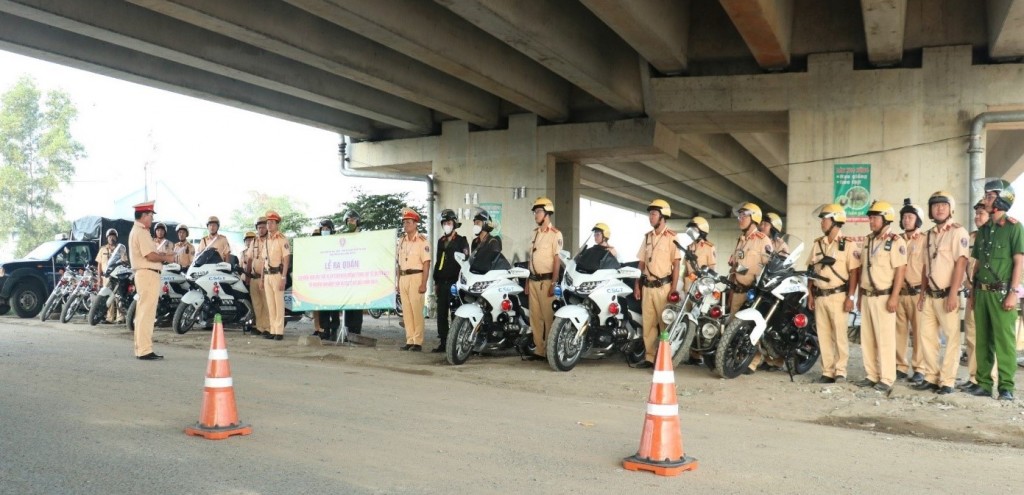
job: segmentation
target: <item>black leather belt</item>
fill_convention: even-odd
[[[820,289],[816,287],[812,287],[812,293],[816,298],[829,296],[838,293],[847,291],[848,287],[846,284],[840,286],[832,288],[826,289]]]
[[[552,280],[552,273],[536,274],[531,273],[529,276],[529,280],[534,281]]]
[[[644,287],[651,288],[658,288],[671,282],[671,276],[668,276],[657,279],[646,279],[643,283]]]
[[[1007,292],[1009,288],[1007,283],[999,282],[991,284],[980,283],[976,283],[976,288],[981,291],[998,292]]]
[[[888,295],[892,295],[892,288],[881,290],[863,289],[864,295],[866,297],[871,297]]]
[[[936,290],[926,289],[925,293],[928,297],[935,298],[944,298],[948,297],[949,293],[949,289],[948,288],[944,289]]]
[[[408,275],[423,273],[423,269],[409,269],[407,270],[401,270],[400,273],[401,276]]]
[[[269,267],[264,269],[263,273],[266,274],[280,274],[281,272],[281,267],[279,266],[277,267]]]
[[[921,285],[914,286],[904,287],[900,290],[900,296],[907,296],[905,295],[915,296],[920,295],[921,291]]]

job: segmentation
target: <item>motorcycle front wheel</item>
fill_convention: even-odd
[[[66,304],[62,310],[61,315],[61,323],[67,323],[74,317],[77,312],[80,305],[81,300],[81,296],[75,296]]]
[[[555,317],[546,344],[546,352],[549,364],[554,371],[570,371],[576,366],[581,358],[585,336],[574,342],[577,331],[568,319]]]
[[[452,323],[447,339],[445,352],[447,361],[453,365],[460,365],[465,363],[472,351],[475,341],[473,337],[473,327],[471,323],[468,319],[461,317],[456,317]]]
[[[137,306],[138,301],[133,300],[128,309],[125,320],[127,328],[130,332],[134,332],[135,328],[135,323],[134,323]]]
[[[820,349],[817,340],[814,336],[815,329],[810,329],[809,333],[804,338],[804,340],[792,357],[786,359],[787,368],[794,371],[792,372],[799,375],[807,373],[816,363],[820,355]]]
[[[374,319],[378,319],[382,316],[383,312],[383,310],[375,309],[368,309],[367,311],[370,316]]]
[[[181,303],[176,310],[172,322],[172,326],[176,333],[180,334],[184,334],[191,330],[196,322],[196,317],[199,309],[188,303]]]
[[[49,297],[45,303],[41,312],[40,313],[40,321],[45,322],[51,316],[59,299],[59,295],[56,289]]]
[[[719,342],[715,358],[715,371],[720,377],[732,379],[740,375],[749,365],[753,359],[757,348],[750,343],[750,334],[755,324],[750,321],[733,318],[727,326]]]
[[[672,327],[668,329],[669,341],[673,352],[672,359],[673,366],[677,367],[686,359],[690,356],[690,351],[697,332],[697,325],[687,320],[679,319]]]
[[[98,296],[91,306],[87,317],[89,325],[94,326],[104,319],[108,309],[107,304],[108,296]]]

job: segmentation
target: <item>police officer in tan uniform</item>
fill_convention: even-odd
[[[976,324],[974,314],[974,308],[968,305],[965,311],[964,323],[965,327],[965,352],[969,375],[967,380],[956,386],[962,390],[968,390],[977,386],[976,374],[977,370],[977,356],[975,351],[976,341]],[[985,207],[984,200],[979,200],[974,207],[974,227],[979,228],[990,220],[989,214]],[[963,286],[969,293],[973,288],[973,277],[976,267],[977,259],[972,257],[968,261],[968,266]],[[970,244],[973,249],[977,234],[976,230],[970,234]],[[992,374],[992,381],[997,382],[997,370],[994,366]]]
[[[531,208],[537,227],[534,231],[529,258],[530,273],[526,288],[531,312],[530,324],[535,346],[534,356],[529,356],[531,360],[545,359],[547,337],[554,319],[552,304],[554,297],[554,285],[558,278],[561,260],[558,255],[563,246],[563,237],[561,232],[552,225],[551,216],[555,211],[552,201],[544,196],[535,200]]]
[[[771,239],[773,252],[788,254],[789,247],[783,238],[783,222],[780,215],[774,212],[770,212],[764,215],[764,219],[759,224],[759,230]]]
[[[641,277],[635,282],[634,295],[642,303],[643,335],[645,350],[645,361],[638,364],[637,368],[653,368],[657,352],[659,335],[666,327],[661,315],[672,293],[677,287],[679,276],[681,254],[675,245],[676,233],[667,227],[667,220],[671,218],[672,213],[669,203],[662,199],[654,199],[647,207],[649,224],[654,229],[646,234],[637,255]]]
[[[191,264],[195,256],[195,248],[188,240],[189,231],[186,225],[180,223],[176,230],[178,241],[173,247],[173,252],[175,255],[175,262],[179,264],[183,269],[187,269]]]
[[[267,301],[267,294],[262,279],[266,256],[266,245],[268,237],[267,220],[265,216],[260,216],[255,223],[257,235],[253,243],[254,249],[248,270],[251,281],[250,286],[250,291],[255,319],[255,328],[252,333],[265,336],[270,334],[270,326],[269,311]]]
[[[278,229],[281,218],[276,211],[266,211],[268,235],[266,242],[262,244],[263,262],[263,271],[262,276],[264,292],[266,296],[269,327],[269,332],[263,336],[268,339],[283,340],[284,330],[284,295],[289,265],[290,245],[288,240]]]
[[[921,351],[925,362],[925,379],[921,384],[912,386],[917,390],[933,390],[941,395],[953,393],[959,362],[959,347],[953,343],[959,340],[959,298],[958,289],[962,285],[969,256],[969,236],[966,229],[952,221],[954,200],[952,194],[945,191],[937,191],[929,199],[929,217],[936,225],[926,234],[926,249],[923,279],[926,286],[918,301],[921,348],[915,348],[915,354]],[[947,343],[940,368],[939,360],[940,342],[938,333],[941,329]]]
[[[424,306],[431,259],[431,252],[428,239],[416,230],[422,216],[410,208],[402,208],[401,215],[403,234],[398,245],[399,285],[399,292],[402,305],[404,326],[406,333],[406,344],[400,350],[420,352],[424,341]]]
[[[220,255],[223,262],[230,262],[230,244],[226,237],[218,233],[220,224],[218,217],[211,215],[208,219],[207,226],[209,234],[202,239],[199,245],[198,250],[200,253],[209,247],[213,247]]]
[[[128,247],[132,268],[134,272],[134,283],[139,297],[134,322],[134,353],[139,360],[159,360],[164,357],[153,352],[152,335],[155,321],[157,301],[160,293],[160,271],[163,262],[174,262],[174,253],[157,253],[150,229],[155,212],[153,200],[135,205],[135,221],[129,237]]]
[[[874,201],[867,211],[871,232],[862,251],[862,271],[860,279],[861,288],[858,303],[862,311],[862,350],[866,377],[855,384],[862,387],[872,387],[876,390],[889,393],[896,378],[895,343],[895,314],[899,300],[899,289],[903,286],[907,260],[907,247],[904,238],[890,232],[890,224],[896,220],[896,210],[886,201]]]
[[[858,289],[861,261],[861,247],[854,239],[843,236],[841,229],[847,220],[845,210],[839,204],[825,204],[818,208],[816,216],[820,219],[820,226],[823,236],[816,239],[811,247],[808,263],[818,276],[828,277],[829,281],[809,280],[808,308],[815,312],[816,329],[819,341],[822,373],[818,383],[833,383],[846,381],[849,356],[848,325],[848,316],[853,307]],[[826,256],[835,259],[835,263],[829,266],[817,265]]]
[[[97,263],[97,271],[100,275],[99,282],[101,288],[106,282],[104,275],[109,263],[110,259],[114,252],[120,244],[118,242],[118,234],[115,229],[109,228],[105,235],[107,242],[99,251],[95,259]],[[123,314],[124,309],[118,308],[118,297],[112,297],[108,306],[108,310],[104,323],[114,323],[117,319],[119,312]]]
[[[166,237],[166,225],[161,222],[156,224],[153,230],[154,234],[154,242],[158,253],[171,253],[173,249],[173,245]]]
[[[610,227],[604,223],[598,223],[591,229],[595,244],[595,245],[600,246],[605,248],[611,256],[618,258],[617,250],[609,244],[610,234],[611,234]]]
[[[697,273],[701,268],[706,267],[713,269],[717,266],[717,255],[715,245],[706,239],[710,230],[709,222],[704,217],[696,216],[687,224],[687,228],[695,228],[699,233],[698,240],[690,244],[687,248],[695,257],[696,261],[692,263],[687,263],[686,275],[684,279],[684,291],[689,291],[690,286],[697,280]]]
[[[729,260],[729,264],[732,269],[731,277],[734,284],[732,296],[730,302],[730,315],[733,315],[740,310],[746,300],[746,294],[752,286],[774,250],[771,239],[758,229],[762,221],[762,213],[759,207],[752,203],[742,203],[732,210],[737,219],[740,232],[735,249]],[[752,374],[761,364],[763,359],[762,352],[758,350],[744,374]],[[782,362],[776,359],[766,365],[768,371],[778,370]]]
[[[255,231],[248,231],[244,234],[243,241],[244,247],[240,255],[239,263],[243,270],[242,277],[244,283],[247,287],[251,287],[252,280],[247,271],[246,268],[251,265],[253,254],[256,235]]]
[[[905,274],[905,285],[901,288],[899,302],[896,314],[896,332],[895,343],[897,379],[905,379],[917,385],[924,380],[924,355],[921,351],[921,334],[918,330],[919,322],[918,300],[921,294],[925,251],[925,235],[919,231],[923,221],[923,210],[906,198],[900,212],[900,222],[904,232],[902,236],[907,245],[907,266]],[[912,357],[908,359],[908,336],[913,349]]]

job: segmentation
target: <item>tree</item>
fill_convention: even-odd
[[[335,224],[336,228],[340,228],[344,223],[344,218],[347,211],[354,210],[360,214],[360,228],[365,231],[376,230],[396,230],[401,227],[400,212],[402,208],[409,207],[417,211],[428,223],[430,219],[425,218],[426,214],[423,206],[410,203],[407,192],[383,194],[368,194],[356,188],[354,200],[342,204],[342,210],[329,216]],[[421,222],[417,229],[421,232],[426,232],[425,225]]]
[[[17,237],[16,252],[21,256],[43,241],[51,239],[66,227],[63,205],[58,201],[60,188],[70,182],[75,172],[75,161],[85,156],[84,146],[72,137],[70,128],[77,116],[77,110],[69,95],[62,91],[49,91],[44,95],[31,77],[23,76],[0,97],[0,238]]]
[[[240,208],[233,211],[230,218],[229,229],[245,232],[254,230],[254,224],[259,217],[264,215],[269,210],[276,211],[281,217],[279,228],[280,232],[293,235],[306,234],[311,222],[304,210],[308,206],[303,202],[295,200],[286,195],[278,196],[273,196],[255,191],[248,191],[250,199]]]

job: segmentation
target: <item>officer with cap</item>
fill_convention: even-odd
[[[638,368],[653,368],[656,357],[659,334],[667,327],[660,317],[671,296],[676,289],[679,277],[679,262],[681,255],[675,245],[676,233],[667,227],[667,220],[671,218],[672,212],[669,203],[662,199],[654,199],[647,207],[649,223],[652,228],[645,236],[637,255],[639,261],[638,267],[642,275],[635,283],[634,292],[635,297],[642,302],[643,334],[645,349],[645,360],[637,365]]]
[[[526,287],[530,311],[530,324],[535,346],[534,355],[529,357],[530,361],[545,359],[547,337],[554,319],[552,304],[554,297],[554,285],[559,276],[560,262],[559,254],[563,245],[563,234],[552,225],[551,215],[556,211],[550,198],[538,197],[531,207],[536,225],[531,243],[529,258],[529,278]]]
[[[322,336],[329,340],[337,340],[339,330],[341,325],[340,314],[339,310],[320,310],[318,316],[319,323]],[[335,229],[333,221],[328,218],[320,220],[319,230],[316,234],[320,236],[328,236],[335,234]]]
[[[887,201],[874,201],[867,212],[871,232],[862,251],[862,271],[860,279],[861,289],[858,303],[862,310],[862,321],[861,344],[866,377],[855,384],[862,387],[872,387],[876,390],[889,393],[896,378],[895,343],[895,314],[899,300],[899,289],[903,286],[907,260],[907,247],[904,238],[890,232],[890,224],[896,220],[896,211]]]
[[[251,332],[264,336],[269,335],[270,326],[269,311],[266,293],[262,277],[265,264],[265,256],[268,236],[267,221],[266,216],[259,216],[254,225],[257,235],[253,242],[253,252],[247,270],[251,281],[250,286],[250,296],[252,301],[255,320],[255,328]]]
[[[266,211],[268,235],[266,242],[262,243],[263,265],[262,281],[268,307],[269,333],[263,336],[268,339],[283,340],[284,334],[284,296],[290,259],[290,242],[279,230],[281,216],[275,211]]]
[[[360,216],[358,212],[354,210],[349,210],[345,213],[344,220],[344,225],[340,228],[338,232],[343,234],[348,233],[354,233],[359,231],[360,220]]]
[[[1015,199],[1015,193],[1011,183],[1001,179],[986,179],[984,187],[984,205],[991,219],[979,229],[973,250],[971,255],[978,260],[973,274],[974,288],[967,305],[974,308],[976,330],[977,386],[965,390],[973,395],[990,397],[997,386],[999,400],[1013,400],[1015,365],[1016,357],[1014,333],[1017,317],[1018,295],[1024,258],[1024,231],[1018,221],[1007,214]],[[992,381],[991,375],[994,360],[998,365],[998,385]]]
[[[941,395],[953,393],[959,364],[959,346],[954,344],[959,338],[960,323],[959,312],[959,289],[962,284],[969,256],[969,236],[965,228],[952,221],[955,201],[951,193],[939,190],[929,197],[929,217],[936,225],[927,232],[923,280],[924,288],[918,302],[921,348],[915,347],[914,352],[923,354],[925,365],[925,378],[923,382],[912,387],[918,390],[932,390]],[[944,334],[947,344],[940,364],[939,354],[941,345],[939,337],[940,329]]]
[[[399,285],[399,292],[402,305],[404,326],[406,333],[406,343],[400,350],[421,352],[424,338],[424,316],[423,312],[431,259],[431,253],[428,239],[416,230],[422,217],[414,210],[408,207],[401,209],[401,218],[403,233],[398,245]]]
[[[783,222],[780,215],[773,212],[767,213],[759,224],[759,230],[771,240],[774,252],[788,254],[789,248],[783,238]]]
[[[918,300],[922,292],[923,270],[925,262],[925,235],[920,232],[924,217],[922,209],[906,198],[900,212],[901,227],[904,231],[902,236],[907,245],[907,266],[905,274],[905,284],[900,290],[899,304],[896,313],[896,334],[895,343],[897,379],[906,379],[914,384],[920,384],[924,379],[924,369],[925,365],[919,322]],[[908,359],[908,336],[913,349],[912,357]]]
[[[213,216],[209,216],[207,223],[207,227],[209,234],[202,239],[198,248],[198,252],[202,252],[206,249],[211,247],[219,253],[223,262],[230,262],[230,245],[228,239],[218,233],[220,225],[219,217]]]
[[[860,246],[855,239],[843,236],[841,229],[846,221],[846,213],[843,207],[837,204],[826,204],[817,208],[815,216],[820,219],[820,229],[824,235],[816,239],[811,248],[808,263],[817,275],[824,277],[828,281],[813,279],[808,282],[808,308],[814,311],[821,358],[822,376],[818,379],[818,383],[833,383],[846,381],[849,356],[848,325],[848,315],[852,310],[858,287],[862,254]],[[836,261],[827,267],[818,264],[827,256]]]
[[[614,257],[618,258],[617,252],[614,247],[609,244],[609,241],[611,233],[610,228],[607,224],[598,222],[591,230],[596,245],[603,247]]]
[[[166,239],[166,228],[165,224],[161,222],[156,224],[153,230],[154,234],[154,242],[155,242],[157,251],[161,253],[168,253],[172,252],[172,243]]]
[[[174,254],[157,252],[150,230],[155,213],[153,200],[135,205],[134,222],[129,238],[128,246],[130,262],[134,273],[134,282],[138,296],[138,301],[134,324],[134,352],[137,359],[150,361],[163,359],[162,355],[157,355],[153,350],[152,334],[155,321],[157,301],[160,293],[160,274],[162,263],[174,262]]]
[[[742,202],[732,209],[737,221],[740,232],[734,252],[729,261],[734,288],[730,301],[730,315],[734,315],[743,305],[746,301],[746,294],[752,286],[774,250],[772,240],[758,229],[762,221],[762,211],[756,204],[748,202]],[[763,358],[762,353],[758,350],[744,374],[751,374],[761,365]],[[781,362],[772,362],[765,367],[769,370],[776,370],[780,368]]]
[[[99,283],[102,288],[105,282],[103,275],[108,267],[110,258],[118,247],[121,246],[118,242],[118,234],[115,229],[111,228],[106,231],[105,236],[107,242],[104,246],[100,248],[95,260],[97,263],[97,271],[100,275],[99,279]],[[114,323],[120,311],[123,315],[124,308],[118,308],[117,305],[118,298],[112,298],[104,323]]]
[[[686,249],[694,256],[686,261],[686,275],[684,279],[684,292],[688,292],[693,283],[697,280],[698,272],[704,267],[714,270],[717,265],[717,254],[715,246],[707,238],[710,231],[710,224],[704,217],[696,216],[687,224],[687,228],[696,229],[699,234],[697,240],[689,245]],[[703,360],[700,353],[691,350],[690,357],[684,364],[697,365],[702,364]]]
[[[251,292],[251,278],[248,274],[248,268],[251,264],[252,260],[256,235],[256,231],[247,231],[243,237],[243,243],[244,247],[241,254],[240,265],[243,269],[242,279],[246,286],[250,288],[250,294]]]
[[[195,256],[195,248],[188,240],[189,231],[187,226],[183,224],[179,224],[176,229],[178,241],[173,247],[173,252],[175,255],[175,261],[184,269],[190,266]]]
[[[442,235],[438,238],[435,250],[436,259],[433,270],[434,285],[437,308],[437,330],[440,341],[439,346],[430,352],[439,353],[445,351],[450,326],[451,306],[451,286],[456,283],[460,272],[460,267],[454,258],[456,253],[461,253],[465,256],[469,256],[469,244],[467,239],[459,234],[457,230],[461,225],[455,212],[450,209],[443,209],[440,215],[440,223],[442,230]]]
[[[363,310],[348,310],[344,312],[344,324],[346,328],[346,332],[350,334],[361,334],[361,330],[363,322]],[[358,212],[354,210],[349,210],[345,213],[344,220],[344,225],[337,231],[342,234],[355,233],[360,231],[360,216]]]
[[[502,242],[500,237],[496,237],[491,235],[496,225],[487,211],[481,208],[477,208],[474,214],[472,231],[474,236],[471,245],[471,251],[474,256],[478,256],[485,252],[496,252],[500,253],[502,250]]]
[[[976,376],[977,366],[976,343],[976,323],[974,313],[974,308],[969,306],[966,310],[964,319],[965,329],[964,341],[965,347],[964,355],[961,359],[961,364],[967,364],[969,373],[968,378],[957,387],[963,391],[977,386]],[[976,243],[977,229],[988,222],[989,218],[988,212],[985,208],[984,199],[977,201],[974,207],[974,219],[975,231],[970,234],[971,251]],[[963,286],[968,296],[973,290],[973,282],[974,272],[977,265],[977,259],[972,256],[968,259],[968,265]],[[993,369],[992,377],[994,383],[998,378],[997,369]]]

